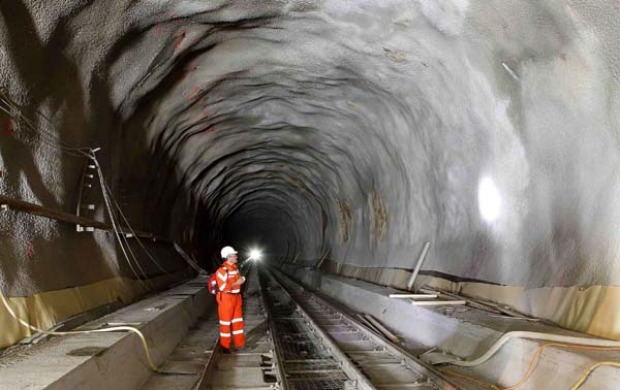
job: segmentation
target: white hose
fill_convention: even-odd
[[[145,337],[138,329],[127,326],[119,326],[107,328],[84,331],[76,331],[62,332],[48,331],[40,329],[19,318],[10,306],[4,295],[0,291],[0,299],[11,316],[23,326],[37,332],[44,334],[56,336],[63,336],[75,334],[87,334],[120,331],[127,331],[135,333],[140,339],[145,353],[149,368],[155,372],[159,372],[159,369],[155,365],[151,357]]]
[[[495,342],[484,354],[477,358],[472,360],[456,360],[441,363],[465,367],[475,366],[483,363],[490,359],[498,350],[512,338],[517,338],[558,342],[577,345],[604,347],[620,347],[620,341],[581,337],[569,336],[537,332],[525,331],[511,331],[506,333]]]

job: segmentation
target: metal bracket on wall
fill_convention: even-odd
[[[95,228],[87,226],[77,225],[76,226],[76,231],[79,232],[94,232]]]
[[[97,191],[95,190],[99,187],[97,184],[96,175],[98,175],[96,167],[91,158],[89,158],[86,163],[83,169],[78,190],[78,202],[76,211],[76,215],[80,217],[85,217],[91,219],[96,219],[94,215],[96,208],[95,199],[99,200],[97,196]],[[80,225],[76,225],[76,232],[94,232],[95,229],[91,227],[87,227]]]

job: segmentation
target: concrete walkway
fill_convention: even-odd
[[[434,348],[467,360],[480,356],[507,331],[531,331],[571,336],[596,338],[538,321],[530,321],[492,313],[467,306],[415,307],[408,300],[389,298],[390,294],[403,292],[392,288],[371,284],[363,281],[331,275],[323,275],[310,269],[299,267],[285,267],[285,272],[305,284],[309,288],[315,290],[355,312],[371,314],[399,336],[403,341],[402,346],[417,355]],[[550,346],[545,347],[530,377],[519,389],[569,389],[589,367],[600,361],[620,361],[620,351],[579,350]],[[544,345],[544,341],[512,339],[486,362],[471,368],[458,368],[447,365],[442,370],[479,379],[500,386],[512,386],[523,378],[533,360],[536,349]],[[616,389],[620,387],[620,369],[612,367],[602,367],[593,372],[582,389]]]

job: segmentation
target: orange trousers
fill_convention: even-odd
[[[236,348],[245,347],[245,340],[243,319],[242,312],[242,299],[241,294],[232,294],[219,292],[217,295],[219,323],[220,327],[220,343],[222,347],[229,349],[231,345],[231,338]]]

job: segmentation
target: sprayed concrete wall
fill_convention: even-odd
[[[61,3],[16,0],[0,2],[0,81],[7,95],[14,99],[40,132],[30,131],[15,112],[2,113],[0,192],[66,211],[73,210],[84,160],[59,147],[102,147],[98,155],[111,186],[133,224],[142,229],[167,236],[194,248],[194,256],[207,260],[222,242],[264,245],[271,255],[311,262],[326,257],[352,267],[411,268],[424,241],[433,242],[425,269],[460,278],[528,288],[618,284],[620,261],[618,149],[620,49],[618,39],[618,3],[612,0],[566,1],[455,0],[323,1],[65,1]],[[0,213],[0,273],[3,290],[16,297],[90,283],[122,273],[117,248],[110,235],[79,236],[56,223],[17,213]],[[101,203],[94,216],[105,218]]]

